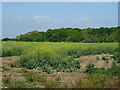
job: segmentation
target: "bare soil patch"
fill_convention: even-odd
[[[92,55],[82,56],[78,58],[75,58],[75,60],[79,60],[80,62],[81,68],[76,71],[78,72],[55,72],[51,74],[47,74],[43,72],[42,72],[39,70],[35,70],[25,69],[26,71],[31,72],[42,73],[47,76],[47,80],[54,80],[57,78],[55,77],[60,77],[61,79],[61,83],[74,84],[77,79],[80,78],[78,79],[83,79],[87,77],[87,74],[83,72],[86,70],[86,65],[89,64],[94,64],[96,68],[97,67],[100,68],[102,67],[107,68],[111,67],[111,65],[113,61],[113,59],[109,58],[113,55],[107,54],[100,54],[98,55]],[[11,80],[22,81],[27,81],[24,75],[22,74],[25,74],[21,71],[23,71],[23,68],[15,67],[11,67],[10,65],[11,63],[15,63],[18,59],[19,61],[20,56],[13,56],[11,57],[3,57],[2,59],[3,65],[4,69],[3,67],[3,71],[2,75],[4,76],[5,75],[10,75],[11,79]],[[107,63],[101,59],[103,58],[101,57],[104,57],[108,58],[109,62]],[[96,57],[99,57],[99,60],[96,60]]]
[[[95,66],[95,67],[99,68],[103,68],[101,67],[107,68],[111,67],[111,65],[113,61],[113,59],[109,58],[114,55],[106,54],[101,54],[97,55],[92,55],[82,56],[78,58],[75,59],[78,60],[82,63],[80,63],[81,66],[80,71],[83,72],[85,70],[86,66],[86,65],[90,64],[94,64]],[[103,59],[102,61],[102,57],[106,57],[108,59],[108,63],[106,63]],[[98,56],[99,60],[96,59]]]

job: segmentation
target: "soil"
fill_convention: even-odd
[[[109,58],[114,55],[106,54],[100,54],[98,55],[93,55],[81,56],[80,58],[76,58],[75,60],[79,60],[81,63],[80,62],[81,67],[80,70],[82,73],[85,69],[87,67],[85,66],[89,64],[93,64],[96,66],[94,67],[100,68],[105,67],[103,68],[107,68],[111,67],[111,65],[113,61],[113,59]],[[109,60],[107,64],[103,59],[102,61],[102,57],[105,57]],[[99,60],[96,59],[98,56]]]
[[[86,75],[88,74],[84,73],[87,63],[88,64],[94,64],[96,68],[97,67],[100,68],[102,67],[107,68],[111,67],[111,65],[113,61],[113,59],[109,58],[113,55],[107,54],[100,54],[98,55],[92,55],[82,56],[78,58],[75,58],[75,60],[79,60],[80,62],[81,68],[76,72],[57,72],[50,74],[46,74],[48,80],[52,80],[56,78],[58,75],[61,79],[61,82],[64,83],[74,83],[76,79],[80,78],[83,79],[88,76]],[[26,81],[26,79],[23,75],[23,73],[21,73],[22,69],[23,68],[15,67],[11,67],[11,65],[9,64],[14,63],[19,60],[20,56],[13,56],[11,57],[4,57],[2,58],[3,68],[2,76],[6,75],[10,75],[12,81],[13,80],[22,81]],[[107,63],[104,61],[102,59],[103,56],[108,58],[109,62]],[[36,72],[38,73],[42,71],[36,70],[25,69],[28,71]],[[96,57],[99,57],[99,60],[96,60]]]

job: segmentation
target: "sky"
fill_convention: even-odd
[[[91,28],[108,27],[113,27],[118,25],[118,3],[116,2],[3,2],[2,5],[2,38],[15,38],[15,37],[28,32],[35,30],[41,31],[45,31],[49,29],[64,28],[70,27],[73,28],[86,28],[93,27]]]

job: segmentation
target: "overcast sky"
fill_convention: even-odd
[[[17,2],[3,2],[2,7],[3,30],[2,38],[3,36],[3,38],[7,37],[12,38],[25,33],[35,30],[42,31],[46,31],[47,29],[51,29],[67,27],[78,28],[82,28],[95,27],[93,28],[100,27],[110,27],[117,26],[118,24],[118,3],[116,2],[75,2],[52,2]]]

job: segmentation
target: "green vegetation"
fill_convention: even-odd
[[[94,65],[90,65],[92,64],[86,66],[86,72],[92,74],[103,74],[110,77],[117,76],[120,74],[120,67],[116,64],[118,63],[114,62],[113,63],[111,67],[106,69],[104,68],[94,68]]]
[[[117,80],[115,79],[118,75],[120,68],[117,64],[119,63],[119,56],[117,52],[118,50],[118,43],[73,43],[59,42],[54,43],[50,42],[25,42],[7,41],[2,41],[3,47],[2,46],[3,52],[2,56],[5,57],[10,56],[14,56],[19,55],[20,57],[21,58],[14,63],[12,62],[8,65],[12,68],[16,68],[19,67],[24,69],[20,69],[20,71],[15,71],[25,77],[25,81],[21,81],[11,80],[11,76],[9,75],[3,77],[3,82],[5,87],[12,88],[59,88],[63,87],[80,88],[103,88],[108,87],[106,88],[113,87],[117,87]],[[71,85],[72,84],[65,84],[61,82],[63,78],[59,77],[61,76],[55,76],[51,78],[55,78],[52,80],[48,80],[46,76],[57,71],[58,72],[62,71],[62,73],[67,72],[74,72],[78,70],[81,66],[79,60],[75,60],[75,58],[77,58],[81,56],[89,55],[104,54],[112,54],[111,58],[114,59],[114,62],[110,68],[96,68],[94,64],[89,64],[86,66],[86,70],[87,71],[83,72],[90,76],[86,77],[88,78],[80,79],[76,80],[75,84]],[[27,69],[33,69],[42,71],[44,72],[31,72]],[[102,60],[106,60],[109,58],[103,57],[102,56]],[[99,60],[99,57],[96,57],[96,60]],[[12,61],[12,58],[7,60]],[[4,71],[8,69],[4,68],[3,71]]]
[[[110,57],[116,61],[118,62],[116,63],[120,63],[120,53],[118,52],[113,53],[113,56]]]
[[[103,56],[102,59],[104,61],[107,63],[108,63],[108,58],[107,58]]]
[[[61,79],[58,75],[55,79],[55,81],[59,82],[60,83],[61,83]]]
[[[42,83],[46,83],[47,81],[46,77],[40,73],[37,73],[37,74],[33,72],[28,72],[24,74],[24,75],[29,82],[33,82]]]
[[[46,88],[58,88],[59,87],[59,83],[53,80],[51,80],[47,81],[47,83],[45,85]]]
[[[29,84],[29,82],[23,81],[18,81],[14,79],[12,81],[11,76],[12,75],[6,75],[4,76],[3,77],[3,82],[5,87],[10,88],[34,88],[34,86]]]
[[[37,30],[30,32],[21,35],[16,37],[16,38],[13,39],[5,38],[1,40],[6,41],[12,40],[15,41],[23,41],[38,42],[44,42],[42,41],[47,42],[45,41],[50,42],[78,42],[93,43],[108,42],[118,42],[118,35],[119,35],[118,33],[120,32],[120,28],[119,27],[115,27],[107,28],[102,27],[100,28],[89,28],[85,29],[73,28],[68,28],[52,29],[54,30],[50,29],[49,29],[45,32],[38,32]]]
[[[28,69],[33,69],[42,70],[43,72],[47,72],[48,74],[53,73],[53,69],[57,71],[57,72],[61,71],[66,72],[73,72],[80,68],[80,62],[76,60],[74,60],[74,58],[86,55],[94,55],[104,53],[108,53],[117,52],[118,47],[118,43],[62,43],[64,42],[58,43],[54,43],[46,42],[42,43],[38,42],[16,42],[11,41],[7,42],[3,42],[3,52],[2,56],[10,56],[21,55],[21,57],[18,63],[19,63],[20,66],[25,67]],[[9,54],[8,52],[9,50]]]
[[[10,63],[10,67],[14,68],[12,67],[18,67],[18,64],[16,63]]]
[[[10,68],[3,68],[3,70],[10,70]]]
[[[22,81],[11,81],[8,85],[9,88],[28,88],[29,86],[26,82]]]
[[[84,72],[89,72],[90,74],[92,70],[90,69],[93,69],[94,65],[94,64],[88,64],[86,67],[86,71]]]
[[[96,60],[99,60],[99,57],[97,55]]]
[[[9,84],[9,83],[11,79],[11,75],[4,75],[3,78],[3,83],[5,84]]]
[[[73,28],[64,28],[56,29],[52,30],[50,29],[45,32],[38,32],[37,30],[20,35],[13,39],[6,38],[2,39],[2,48],[0,48],[2,52],[1,56],[3,57],[16,56],[20,56],[19,60],[15,60],[17,61],[15,63],[13,59],[7,59],[4,63],[5,66],[0,68],[3,68],[3,73],[5,70],[5,74],[8,70],[10,72],[13,70],[15,74],[21,76],[23,76],[22,77],[24,81],[18,81],[10,78],[16,75],[12,76],[7,74],[3,76],[3,82],[5,87],[12,88],[38,88],[36,87],[43,88],[58,88],[62,87],[81,88],[103,88],[108,87],[106,88],[117,87],[117,82],[116,78],[119,74],[120,68],[119,64],[120,62],[120,57],[118,53],[118,40],[118,34],[120,31],[120,27],[105,28],[101,27],[102,28],[89,28],[85,29]],[[71,75],[67,77],[69,78],[73,75],[70,72],[77,74],[82,72],[76,72],[79,71],[82,65],[78,59],[81,56],[92,55],[96,55],[98,54],[110,54],[114,56],[109,57],[112,59],[110,59],[106,56],[105,58],[103,55],[102,60],[106,62],[105,64],[109,64],[109,60],[113,59],[114,61],[111,66],[112,67],[106,68],[99,68],[95,67],[96,65],[90,63],[86,66],[86,70],[81,73],[85,73],[84,74],[89,77],[86,77],[82,79],[81,78],[75,81],[75,83],[70,83],[68,82],[67,84],[63,83],[64,81],[64,74],[62,77],[62,73],[66,74],[66,75],[70,73]],[[101,57],[96,57],[97,63],[101,58]],[[59,76],[57,72],[61,72]],[[33,72],[37,70],[40,70],[37,72]],[[54,80],[48,80],[52,78]],[[20,68],[18,69],[14,70],[16,68]],[[48,77],[51,75],[53,77]],[[32,70],[29,69],[34,69]],[[68,72],[67,74],[65,73]]]
[[[110,78],[105,76],[106,75],[96,74],[91,74],[86,78],[88,79],[80,79],[78,78],[75,83],[75,84],[72,85],[72,88],[102,88],[100,89],[105,88],[116,88],[118,86],[118,82],[117,79],[119,78],[112,78],[114,77]]]
[[[32,71],[23,73],[23,76],[27,79],[23,81],[18,81],[14,79],[11,79],[12,76],[10,75],[4,75],[3,78],[3,82],[5,87],[10,88],[38,88],[39,86],[39,88],[43,86],[47,88],[51,88],[54,87],[54,88],[58,86],[59,84],[60,83],[53,80],[47,80],[47,77],[44,75],[40,73],[30,72]]]

